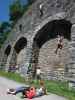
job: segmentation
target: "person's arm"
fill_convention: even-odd
[[[42,88],[45,95],[47,95],[47,91],[46,87],[44,87]]]

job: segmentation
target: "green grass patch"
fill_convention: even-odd
[[[75,90],[71,89],[68,88],[68,83],[67,82],[53,81],[45,81],[48,92],[50,92],[58,95],[63,96],[69,99],[70,100],[75,100]]]
[[[7,73],[9,72],[0,71],[0,76],[8,78],[17,82],[24,83],[25,83],[25,79],[24,78],[19,75],[21,74],[11,72]]]
[[[68,83],[66,82],[56,81],[52,81],[46,80],[45,83],[48,93],[49,92],[62,96],[66,97],[68,100],[75,100],[75,90],[71,89],[68,88]],[[14,73],[12,73],[8,72],[10,73],[6,72],[0,71],[0,76],[2,76],[16,81],[22,83],[29,84],[29,82],[26,82],[24,77],[21,77],[20,74]],[[39,87],[39,84],[37,80],[33,80],[33,84],[37,87]]]

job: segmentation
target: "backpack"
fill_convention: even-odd
[[[36,94],[35,88],[30,88],[30,90],[26,92],[26,94],[27,98],[32,99]]]

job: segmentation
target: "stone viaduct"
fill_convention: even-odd
[[[20,73],[25,75],[27,69],[29,65],[30,63],[34,72],[38,66],[39,66],[44,74],[45,78],[49,79],[54,78],[52,79],[57,79],[64,78],[64,75],[71,78],[71,77],[75,78],[75,1],[73,0],[36,0],[29,8],[27,12],[20,18],[12,30],[11,33],[3,45],[0,51],[0,59],[1,69],[8,70],[9,68],[9,66],[18,65]],[[63,44],[63,48],[61,51],[61,52],[59,50],[58,54],[56,54],[54,53],[56,48],[57,48],[57,34],[63,34],[64,38]],[[43,14],[44,15],[40,16],[40,8],[39,8],[41,4],[43,5],[42,8]],[[59,52],[61,53],[59,54]]]

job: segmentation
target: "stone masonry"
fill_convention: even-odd
[[[30,62],[32,65],[33,69],[39,66],[40,66],[42,71],[45,78],[50,79],[60,79],[64,78],[64,75],[68,76],[66,77],[71,77],[75,78],[75,1],[73,0],[36,0],[36,2],[31,5],[28,10],[18,21],[12,30],[11,33],[3,45],[0,51],[0,67],[1,69],[8,70],[9,68],[9,66],[18,65],[20,73],[25,75],[26,73],[27,68]],[[54,52],[56,48],[57,44],[57,40],[55,37],[54,39],[50,39],[43,44],[39,50],[36,50],[35,46],[34,39],[38,33],[39,30],[43,28],[47,23],[52,21],[55,20],[60,20],[63,19],[70,21],[71,24],[72,22],[71,33],[71,40],[64,39],[63,45],[64,43],[64,45],[60,55],[58,53],[57,56]],[[18,42],[19,45],[19,39],[23,39],[23,36],[27,42],[21,49],[17,47],[16,48],[16,49],[14,48],[17,42]],[[40,15],[39,4],[43,4],[43,15],[41,18]],[[8,56],[5,53],[5,51],[8,45],[12,46]],[[20,28],[20,25],[22,25],[22,30],[18,29]],[[21,41],[22,45],[26,42]],[[20,49],[20,52],[17,53],[17,50]],[[35,65],[34,63],[35,60]],[[33,46],[34,44],[34,48]],[[37,62],[36,60],[37,58]]]

